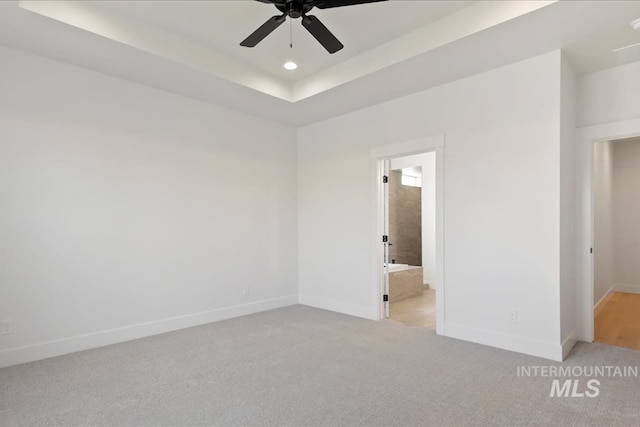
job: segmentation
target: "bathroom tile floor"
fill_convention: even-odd
[[[432,330],[436,329],[436,311],[435,290],[429,289],[425,289],[422,296],[414,297],[395,302],[391,301],[390,306],[390,319],[397,321],[409,326],[419,327]]]

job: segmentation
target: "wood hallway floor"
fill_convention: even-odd
[[[426,329],[435,330],[436,326],[436,311],[435,290],[431,289],[424,289],[422,296],[414,297],[395,302],[390,301],[390,319],[397,321],[409,326],[421,327]]]
[[[619,292],[613,292],[605,297],[605,299],[596,307],[594,312],[595,320],[595,342],[634,349],[640,349],[640,294],[636,294]]]

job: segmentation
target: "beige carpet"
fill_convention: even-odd
[[[115,425],[325,426],[526,425],[560,425],[627,426],[640,424],[640,382],[638,378],[601,378],[600,395],[595,398],[549,397],[552,379],[517,377],[518,366],[561,365],[540,359],[442,337],[422,329],[407,327],[392,321],[374,322],[301,306],[295,306],[0,370],[0,425]],[[596,344],[580,344],[564,365],[638,365],[640,352]]]

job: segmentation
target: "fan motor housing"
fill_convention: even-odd
[[[278,9],[283,13],[292,18],[300,18],[311,10],[314,6],[306,4],[301,0],[288,0],[285,5],[276,5],[277,9]]]
[[[334,54],[343,48],[344,46],[316,16],[306,14],[314,8],[325,9],[387,1],[389,0],[255,0],[261,3],[265,3],[273,5],[280,11],[282,15],[271,17],[244,40],[239,44],[242,46],[252,48],[254,47],[286,21],[287,16],[293,19],[302,18],[302,25],[330,54]]]

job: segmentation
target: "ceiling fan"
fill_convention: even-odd
[[[272,4],[283,14],[272,17],[239,44],[245,47],[254,47],[267,36],[286,21],[287,16],[291,18],[302,18],[302,24],[331,55],[344,47],[342,43],[330,32],[318,18],[312,15],[306,14],[314,8],[323,9],[386,1],[389,0],[255,0],[264,3]]]

